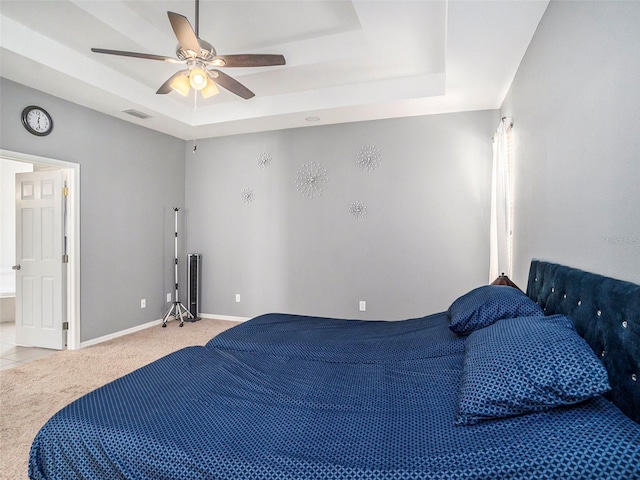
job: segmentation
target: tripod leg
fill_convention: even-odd
[[[185,314],[186,318],[195,318],[194,316],[184,305],[180,304],[179,307],[184,314]]]
[[[167,325],[167,322],[170,315],[173,309],[173,306],[168,309],[163,318],[163,322],[162,326],[164,329]]]
[[[182,312],[180,308],[180,304],[176,304],[176,320],[179,315],[180,321],[179,327],[183,327],[184,325],[184,321]]]

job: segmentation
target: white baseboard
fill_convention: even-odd
[[[104,342],[110,340],[139,331],[149,328],[154,326],[161,325],[163,321],[162,319],[159,319],[140,325],[116,332],[110,334],[86,341],[80,343],[80,348],[84,348]]]
[[[159,319],[147,323],[116,332],[80,343],[80,348],[84,348],[117,338],[126,335],[140,331],[149,328],[163,324],[163,319]],[[221,320],[226,321],[243,322],[249,320],[249,317],[238,317],[234,316],[200,313],[197,318]],[[168,321],[169,322],[175,319],[171,316]]]
[[[242,317],[225,315],[213,314],[199,313],[198,317],[205,319],[211,319],[229,321],[240,322],[244,322],[250,319],[252,317]]]

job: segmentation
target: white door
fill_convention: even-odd
[[[65,345],[65,337],[63,329],[65,302],[65,281],[63,258],[63,170],[52,170],[16,174],[16,264],[14,268],[16,272],[16,344],[21,345],[57,349],[63,349]]]

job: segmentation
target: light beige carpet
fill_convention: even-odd
[[[194,323],[186,322],[183,328],[179,328],[177,322],[169,322],[166,328],[154,327],[80,350],[58,352],[48,357],[13,369],[0,372],[0,479],[19,480],[28,478],[27,467],[30,445],[37,432],[52,415],[72,401],[94,389],[176,350],[191,345],[203,345],[214,336],[237,323],[227,321],[204,319]]]

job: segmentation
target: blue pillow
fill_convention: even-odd
[[[460,297],[452,303],[448,310],[448,314],[451,320],[450,329],[456,333],[466,335],[477,329],[486,327],[501,319],[525,316],[544,316],[544,312],[541,307],[519,290],[508,286],[486,285],[477,288]]]
[[[606,370],[589,346],[576,332],[571,321],[562,314],[546,317],[525,317],[506,319],[471,334],[465,341],[465,356],[458,400],[457,424],[470,425],[484,420],[502,418],[550,409],[556,407],[578,403],[605,392],[610,389]]]

